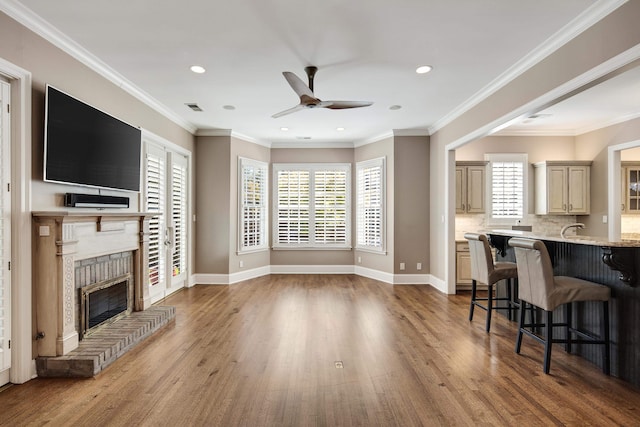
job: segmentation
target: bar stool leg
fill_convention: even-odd
[[[508,317],[509,321],[513,321],[512,311],[513,307],[512,302],[512,279],[506,279],[507,303]]]
[[[472,282],[471,299],[469,317],[469,321],[472,321],[474,312],[475,302],[476,302],[477,284],[475,278]]]
[[[518,330],[515,348],[515,352],[519,354],[520,352],[523,334],[522,329],[525,322],[526,301],[521,301],[520,306],[519,321],[518,326]]]
[[[492,284],[487,286],[488,295],[487,298],[487,306],[486,327],[486,332],[490,332],[491,318],[493,307],[493,293],[494,285]]]
[[[604,300],[603,305],[603,329],[604,327],[603,335],[605,343],[604,344],[604,348],[603,371],[605,375],[610,375],[610,344],[609,321],[609,302]]]
[[[565,304],[565,314],[566,318],[565,321],[567,325],[565,329],[566,331],[566,336],[565,351],[570,354],[572,350],[572,335],[571,328],[573,327],[572,308],[572,302]]]
[[[543,370],[545,374],[549,373],[550,366],[551,352],[552,347],[553,323],[553,312],[544,310],[546,314],[545,335],[545,352],[543,366]]]

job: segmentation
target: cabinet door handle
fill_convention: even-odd
[[[572,211],[573,209],[572,204],[569,204],[569,211]]]
[[[624,213],[625,209],[625,204],[623,204],[625,203],[621,204],[621,209]]]
[[[566,204],[563,204],[563,211],[566,211],[567,209]]]

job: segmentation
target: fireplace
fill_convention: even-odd
[[[125,315],[131,313],[132,309],[133,289],[132,276],[128,274],[114,279],[107,280],[86,286],[81,288],[79,297],[80,303],[80,328],[79,330],[81,339],[97,329],[101,326],[112,322]]]
[[[85,212],[73,211],[33,212],[34,255],[33,259],[34,293],[36,315],[37,357],[64,356],[78,347],[80,340],[120,316],[137,311],[146,310],[150,305],[149,289],[147,285],[149,230],[149,219],[153,214],[129,212]]]

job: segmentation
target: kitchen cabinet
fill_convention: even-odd
[[[471,270],[471,261],[468,241],[464,240],[460,241],[456,241],[456,290],[471,290],[472,279]],[[487,286],[483,284],[478,284],[478,290],[486,290]],[[492,247],[492,254],[495,260],[495,249]]]
[[[467,241],[456,241],[456,290],[467,289],[471,289],[472,278],[471,277],[471,262],[469,249],[469,245]]]
[[[487,162],[483,161],[467,161],[463,162],[456,162],[456,213],[461,214],[467,213],[470,214],[481,214],[485,212],[485,188],[486,166]]]
[[[535,174],[535,214],[540,215],[588,215],[590,211],[590,161],[545,161],[534,164]]]
[[[636,162],[621,162],[621,168],[622,174],[621,211],[622,214],[640,214],[640,163]]]

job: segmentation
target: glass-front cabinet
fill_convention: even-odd
[[[640,163],[634,162],[622,162],[621,167],[622,175],[622,192],[621,196],[622,204],[621,209],[623,214],[640,214]]]

